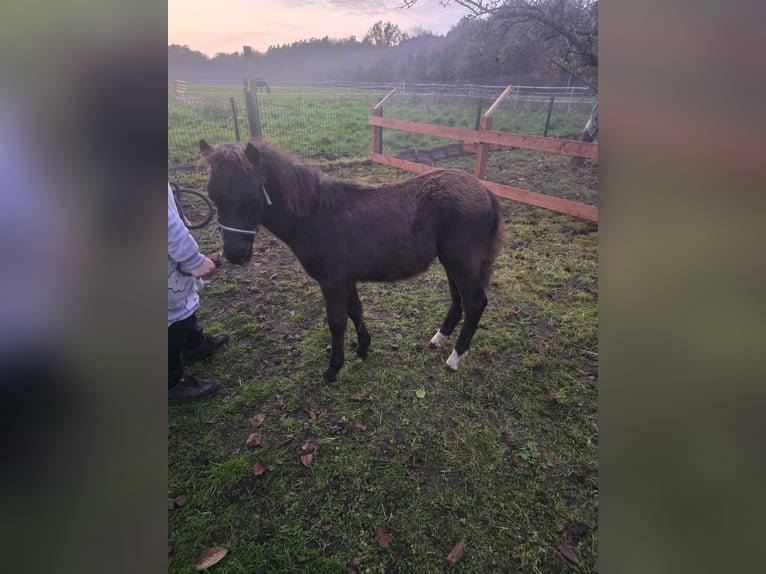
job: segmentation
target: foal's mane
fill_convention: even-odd
[[[251,142],[260,153],[259,167],[265,177],[265,188],[269,194],[278,193],[284,202],[287,210],[295,215],[307,216],[315,206],[324,204],[332,206],[335,202],[335,194],[341,182],[337,180],[332,180],[316,167],[302,164],[297,158],[272,144],[264,142]],[[213,170],[224,170],[231,169],[249,171],[255,169],[245,155],[245,151],[248,141],[235,144],[221,144],[201,160]]]

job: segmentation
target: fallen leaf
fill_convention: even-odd
[[[353,566],[357,566],[359,565],[366,560],[366,557],[353,557],[351,565]]]
[[[209,418],[204,420],[204,423],[209,424],[213,424],[217,423],[218,419],[218,417],[217,416],[213,416]]]
[[[560,539],[556,539],[554,542],[555,547],[566,560],[575,565],[579,565],[579,559],[575,551],[567,545]]]
[[[421,466],[424,464],[422,460],[418,456],[414,455],[413,455],[410,460],[410,464],[414,467],[416,468]]]
[[[308,408],[304,408],[304,409],[309,417],[309,418],[313,420],[317,419],[317,415],[316,412]]]
[[[322,531],[325,535],[329,535],[330,534],[332,529],[332,525],[330,524],[325,524],[327,525],[322,525],[321,529]]]
[[[309,453],[304,455],[300,457],[300,460],[304,467],[310,467],[312,463],[313,458],[313,454]]]
[[[557,391],[552,391],[547,397],[547,401],[550,402],[558,402],[558,401],[560,397],[560,393]]]
[[[461,542],[457,543],[450,553],[447,555],[447,560],[451,566],[454,566],[457,561],[461,558],[464,552],[464,544],[461,540]]]
[[[259,413],[250,419],[249,421],[252,426],[256,428],[260,426],[264,422],[266,415],[263,413]]]
[[[540,342],[537,347],[537,351],[540,355],[544,355],[546,353],[547,349],[546,345],[542,342]]]
[[[237,447],[230,452],[230,457],[234,457],[238,456],[241,452],[241,448],[239,447]]]
[[[389,453],[395,452],[395,450],[387,441],[383,440],[380,440],[378,444],[381,449],[385,452],[391,454]]]
[[[388,549],[390,542],[390,536],[381,528],[377,529],[376,539],[380,547],[384,549]]]
[[[555,328],[558,324],[558,322],[553,319],[551,319],[547,322],[547,326],[550,328]]]
[[[275,404],[275,408],[279,409],[283,409],[284,407],[284,400],[283,395],[278,394],[276,395]]]
[[[599,428],[597,424],[597,423],[593,422],[591,426],[597,433],[599,432]]]
[[[518,315],[519,314],[521,310],[519,306],[517,305],[512,308],[512,311],[514,315]]]
[[[169,497],[168,500],[168,510],[173,510],[175,507],[175,499]]]
[[[397,445],[403,445],[405,441],[405,436],[403,431],[401,428],[397,428],[395,429],[394,430],[394,439]]]
[[[177,497],[174,500],[175,505],[179,507],[183,506],[188,502],[188,498],[185,495],[181,495]]]
[[[366,431],[366,426],[361,424],[362,423],[354,422],[352,425],[352,431],[357,432],[361,432]]]
[[[246,446],[260,446],[262,437],[260,433],[251,433],[247,439],[246,442]]]
[[[267,470],[267,466],[266,465],[262,460],[258,459],[253,465],[252,469],[254,476],[258,476],[262,474]]]
[[[357,574],[357,570],[355,568],[350,566],[347,571],[347,574]]]
[[[293,434],[288,434],[282,442],[281,445],[285,445],[293,441],[295,437],[294,436]]]
[[[215,546],[210,549],[199,559],[195,565],[195,570],[200,571],[207,569],[219,562],[228,552],[227,548],[220,546]]]
[[[374,402],[375,399],[372,395],[364,396],[359,395],[355,395],[351,397],[351,400],[358,401]]]
[[[296,562],[301,563],[307,562],[309,558],[305,556],[299,555],[300,556],[296,556]]]
[[[514,466],[518,468],[527,468],[528,466],[526,463],[521,460],[517,458],[515,458],[511,461],[513,465]]]
[[[426,395],[426,391],[423,389],[418,389],[415,393],[416,397],[421,399],[425,397]]]
[[[301,447],[301,451],[304,455],[312,452],[318,448],[319,444],[317,440],[313,438],[310,438],[305,441]]]

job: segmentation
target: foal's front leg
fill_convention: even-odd
[[[349,293],[347,289],[335,284],[331,285],[320,285],[325,300],[328,325],[332,339],[332,348],[329,366],[323,376],[323,383],[335,382],[337,373],[344,365],[344,338],[347,321],[346,310]]]
[[[353,285],[349,293],[347,305],[347,314],[352,320],[356,328],[358,343],[356,354],[361,358],[366,358],[371,340],[370,336],[365,325],[362,317],[363,313],[363,306],[359,297],[356,285]]]

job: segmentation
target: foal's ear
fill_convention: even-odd
[[[255,167],[257,166],[260,160],[260,154],[257,148],[253,144],[248,142],[245,151],[245,155],[252,165]]]
[[[201,139],[199,143],[200,151],[203,157],[207,157],[213,150],[214,148],[203,139]]]

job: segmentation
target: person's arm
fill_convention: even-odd
[[[168,186],[168,255],[180,265],[182,269],[188,272],[193,276],[198,278],[207,276],[216,270],[214,262],[199,252],[198,244],[187,228],[177,212],[172,192]]]

